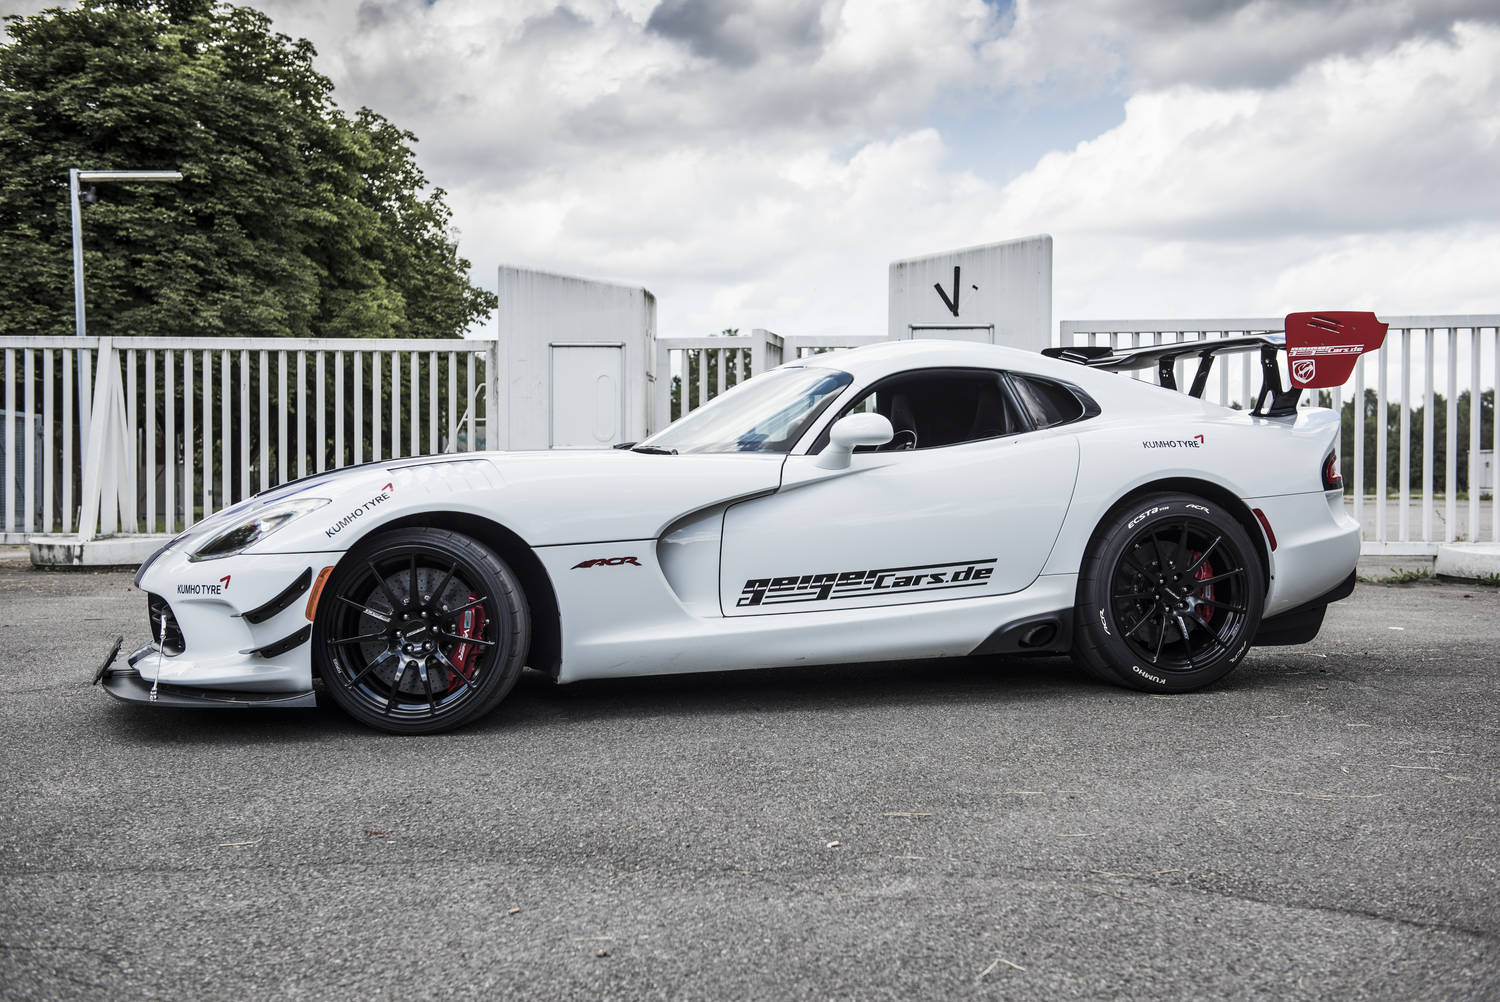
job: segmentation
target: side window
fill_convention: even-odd
[[[892,451],[933,448],[1013,434],[1026,428],[998,372],[983,370],[928,370],[885,379],[857,399],[845,413],[879,412],[891,421],[895,434],[893,441],[875,451]]]
[[[1064,386],[1042,378],[1011,373],[1011,381],[1017,398],[1035,428],[1040,429],[1067,423],[1077,420],[1084,416],[1085,407],[1074,394]]]

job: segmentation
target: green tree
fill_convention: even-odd
[[[1364,396],[1364,468],[1363,483],[1367,492],[1377,490],[1376,467],[1378,434],[1383,425],[1387,441],[1388,461],[1385,489],[1392,492],[1400,489],[1400,404],[1387,400],[1385,422],[1380,422],[1378,398],[1375,390],[1366,389]],[[1471,396],[1467,389],[1457,397],[1455,474],[1457,492],[1469,491],[1469,431]],[[1433,403],[1434,490],[1439,493],[1447,492],[1447,399],[1435,392]],[[1409,486],[1417,491],[1421,488],[1424,447],[1425,406],[1412,408],[1409,418],[1411,448]],[[1342,471],[1346,491],[1353,491],[1353,400],[1346,400],[1342,410]],[[1480,395],[1480,443],[1492,442],[1495,415],[1495,390],[1486,388]],[[1327,392],[1320,394],[1320,406],[1330,406]]]
[[[205,0],[86,0],[80,8],[5,18],[10,43],[0,47],[0,149],[5,150],[0,192],[0,334],[72,333],[72,268],[67,169],[180,169],[185,180],[171,185],[100,184],[96,203],[83,205],[89,331],[109,335],[452,337],[494,311],[497,297],[467,282],[468,262],[458,256],[442,188],[430,189],[411,148],[417,138],[366,108],[348,116],[333,103],[331,82],[313,68],[313,45],[272,31],[268,17],[254,10]]]

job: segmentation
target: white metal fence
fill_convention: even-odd
[[[809,335],[783,336],[764,329],[753,329],[748,335],[677,338],[659,338],[656,343],[654,427],[659,429],[690,412],[751,375],[776,367],[785,361],[836,349],[855,347],[885,340],[884,335]]]
[[[4,482],[0,495],[0,542],[24,542],[35,534],[173,533],[205,515],[289,479],[364,461],[483,448],[487,415],[499,392],[498,342],[485,340],[363,340],[24,338],[0,338]],[[1341,411],[1346,403],[1343,458],[1352,511],[1366,526],[1366,552],[1424,554],[1453,539],[1500,540],[1500,467],[1493,463],[1481,475],[1482,451],[1500,451],[1493,390],[1500,381],[1498,315],[1392,317],[1385,348],[1360,360],[1351,385],[1332,392],[1330,403]],[[784,336],[760,328],[742,336],[657,339],[654,426],[659,429],[740,382],[787,359],[882,341],[884,336]],[[1203,340],[1281,328],[1281,319],[1063,321],[1057,343],[1132,346]],[[1227,405],[1250,406],[1260,381],[1256,355],[1219,358],[1204,396]]]
[[[0,541],[21,542],[35,534],[172,533],[221,508],[291,479],[360,462],[482,447],[487,401],[494,399],[495,342],[454,340],[320,340],[121,338],[0,338],[4,359],[4,485],[0,495]]]

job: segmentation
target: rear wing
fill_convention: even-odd
[[[1326,311],[1288,314],[1284,329],[1237,337],[1150,346],[1123,350],[1105,346],[1070,346],[1042,349],[1045,356],[1112,371],[1129,371],[1156,367],[1160,386],[1179,390],[1174,363],[1186,356],[1197,356],[1198,364],[1187,393],[1201,399],[1216,355],[1259,351],[1263,379],[1252,413],[1265,418],[1294,415],[1302,389],[1338,387],[1348,380],[1360,355],[1381,348],[1388,327],[1371,313]],[[1291,387],[1284,388],[1277,356],[1285,350]]]

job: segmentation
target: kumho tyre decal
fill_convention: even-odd
[[[1080,577],[1075,652],[1092,675],[1130,687],[1157,692],[1189,691],[1215,682],[1238,666],[1258,629],[1265,596],[1265,578],[1254,546],[1242,525],[1219,506],[1199,497],[1173,494],[1150,497],[1108,516],[1085,558]]]

